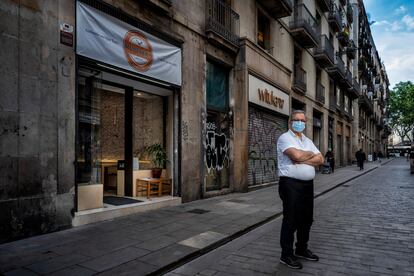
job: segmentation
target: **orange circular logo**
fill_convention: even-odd
[[[123,40],[124,44],[124,50],[128,63],[136,70],[142,72],[147,71],[151,67],[153,59],[152,51],[152,47],[145,35],[137,31],[128,31],[125,35]]]

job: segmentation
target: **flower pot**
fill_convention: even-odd
[[[153,168],[152,170],[151,168],[152,174],[152,178],[160,178],[162,173],[162,168]]]

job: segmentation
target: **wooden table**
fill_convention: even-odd
[[[163,191],[163,183],[164,183],[171,180],[168,179],[160,178],[138,178],[136,181],[136,197],[138,194],[138,192],[146,191],[146,195],[148,199],[149,199],[151,195],[156,195],[161,196]],[[154,192],[150,189],[154,186],[156,186],[156,192]]]

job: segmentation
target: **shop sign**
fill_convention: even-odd
[[[249,101],[256,104],[266,108],[271,109],[280,113],[287,115],[289,115],[289,95],[285,93],[279,89],[249,74]]]
[[[181,49],[161,39],[100,11],[85,4],[77,1],[76,49],[76,53],[83,56],[136,73],[176,85],[181,85]]]

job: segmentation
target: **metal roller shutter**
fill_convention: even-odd
[[[281,134],[287,131],[288,127],[288,118],[283,116],[279,116],[249,104],[249,123],[248,127],[249,135],[249,150],[248,173],[248,185],[252,186],[276,182],[278,178],[277,171],[277,153],[276,148],[277,140]]]

